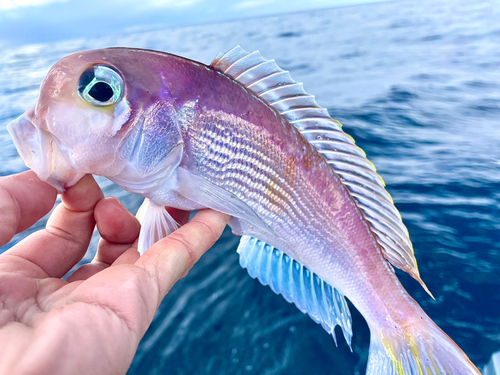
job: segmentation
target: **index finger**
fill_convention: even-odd
[[[43,277],[61,277],[69,271],[84,255],[87,250],[95,226],[94,213],[94,207],[104,197],[101,190],[91,175],[86,175],[73,186],[68,188],[61,196],[62,202],[54,211],[47,222],[46,229],[34,233],[10,249],[6,254],[13,255],[28,261],[33,265],[36,265],[36,275],[40,275],[39,270],[43,271]]]
[[[0,231],[0,246],[9,242],[15,234],[24,231],[35,223],[53,208],[57,195],[57,191],[52,187],[39,179],[33,171],[29,171],[18,174],[0,178],[0,220],[1,226]]]
[[[148,275],[153,288],[158,292],[158,305],[174,284],[181,278],[185,276],[190,269],[199,259],[220,237],[229,219],[228,215],[208,209],[204,209],[199,211],[189,222],[167,237],[157,242],[150,248],[136,261],[135,265],[145,269]]]

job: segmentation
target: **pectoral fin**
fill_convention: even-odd
[[[142,226],[139,237],[138,246],[138,250],[141,255],[150,247],[155,243],[176,230],[179,226],[166,210],[164,206],[156,204],[156,203],[146,198],[136,214],[136,216]]]
[[[216,185],[204,178],[196,175],[182,167],[177,170],[178,176],[178,187],[177,191],[186,198],[201,205],[246,221],[260,229],[275,236],[275,232],[259,217],[255,211],[236,196],[223,188]]]

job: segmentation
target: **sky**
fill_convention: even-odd
[[[374,1],[372,0],[0,0],[0,45],[18,45],[84,37],[96,37],[129,29],[163,27],[172,27],[215,22],[312,9],[351,5]]]

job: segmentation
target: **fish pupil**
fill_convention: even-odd
[[[89,91],[89,95],[97,101],[102,102],[104,102],[103,103],[108,101],[112,98],[114,93],[112,87],[108,84],[104,82],[96,82]]]
[[[95,77],[93,68],[91,68],[84,72],[81,77],[79,82],[78,89],[80,93],[84,93],[83,92],[86,87],[94,78]]]

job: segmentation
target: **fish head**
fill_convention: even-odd
[[[169,98],[165,94],[159,95],[161,88],[157,81],[157,74],[141,65],[134,54],[129,54],[123,49],[105,49],[79,52],[66,56],[53,66],[42,83],[37,105],[12,122],[7,127],[18,151],[27,166],[35,172],[41,180],[48,182],[60,192],[73,185],[87,173],[109,177],[118,175],[127,167],[134,152],[138,153],[137,146],[143,132],[145,113],[153,106],[158,107],[158,98],[162,98],[162,108],[169,108]],[[180,142],[179,136],[172,142],[176,144]],[[163,115],[163,123],[168,122]]]

